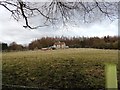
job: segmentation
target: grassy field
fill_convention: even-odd
[[[91,49],[82,48],[78,49],[67,49],[59,50],[43,51],[39,50],[35,51],[30,51],[10,52],[3,52],[2,56],[3,80],[3,84],[18,85],[31,86],[35,87],[52,88],[105,88],[105,80],[104,69],[105,63],[118,63],[118,51],[116,50],[109,50],[95,49]]]

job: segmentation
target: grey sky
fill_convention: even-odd
[[[103,20],[102,22],[94,23],[90,25],[82,26],[84,25],[75,26],[67,25],[67,27],[62,27],[62,26],[58,28],[48,27],[43,27],[35,30],[31,30],[23,28],[24,23],[21,21],[18,22],[11,18],[10,13],[5,9],[1,6],[0,7],[0,38],[2,42],[10,43],[14,41],[20,44],[27,44],[31,42],[31,41],[36,39],[39,38],[47,36],[70,36],[68,37],[74,36],[78,36],[82,37],[83,36],[90,37],[97,36],[102,37],[106,35],[115,36],[113,35],[118,35],[118,22],[116,19],[115,21],[111,23],[112,22],[108,22],[108,20]],[[39,21],[35,20],[38,22],[41,22]]]

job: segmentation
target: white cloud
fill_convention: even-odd
[[[67,28],[69,29],[66,29],[62,28],[62,29],[57,31],[56,34],[64,35],[71,36],[85,36],[92,37],[96,36],[101,37],[108,35],[112,36],[117,35],[118,35],[118,21],[117,20],[113,21],[115,22],[109,23],[106,21],[104,21],[100,23],[96,23],[86,26],[88,25],[84,26],[76,27],[68,26]]]

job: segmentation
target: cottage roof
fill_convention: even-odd
[[[55,43],[53,44],[55,45],[65,45],[65,42],[57,42]]]

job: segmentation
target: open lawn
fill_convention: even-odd
[[[105,63],[118,63],[118,51],[116,50],[109,50],[82,48],[78,48],[80,49],[69,49],[55,50],[43,51],[39,50],[33,51],[29,51],[9,52],[3,52],[2,56],[3,80],[3,84],[16,85],[20,85],[36,87],[45,88],[105,88],[105,78],[104,69]]]

